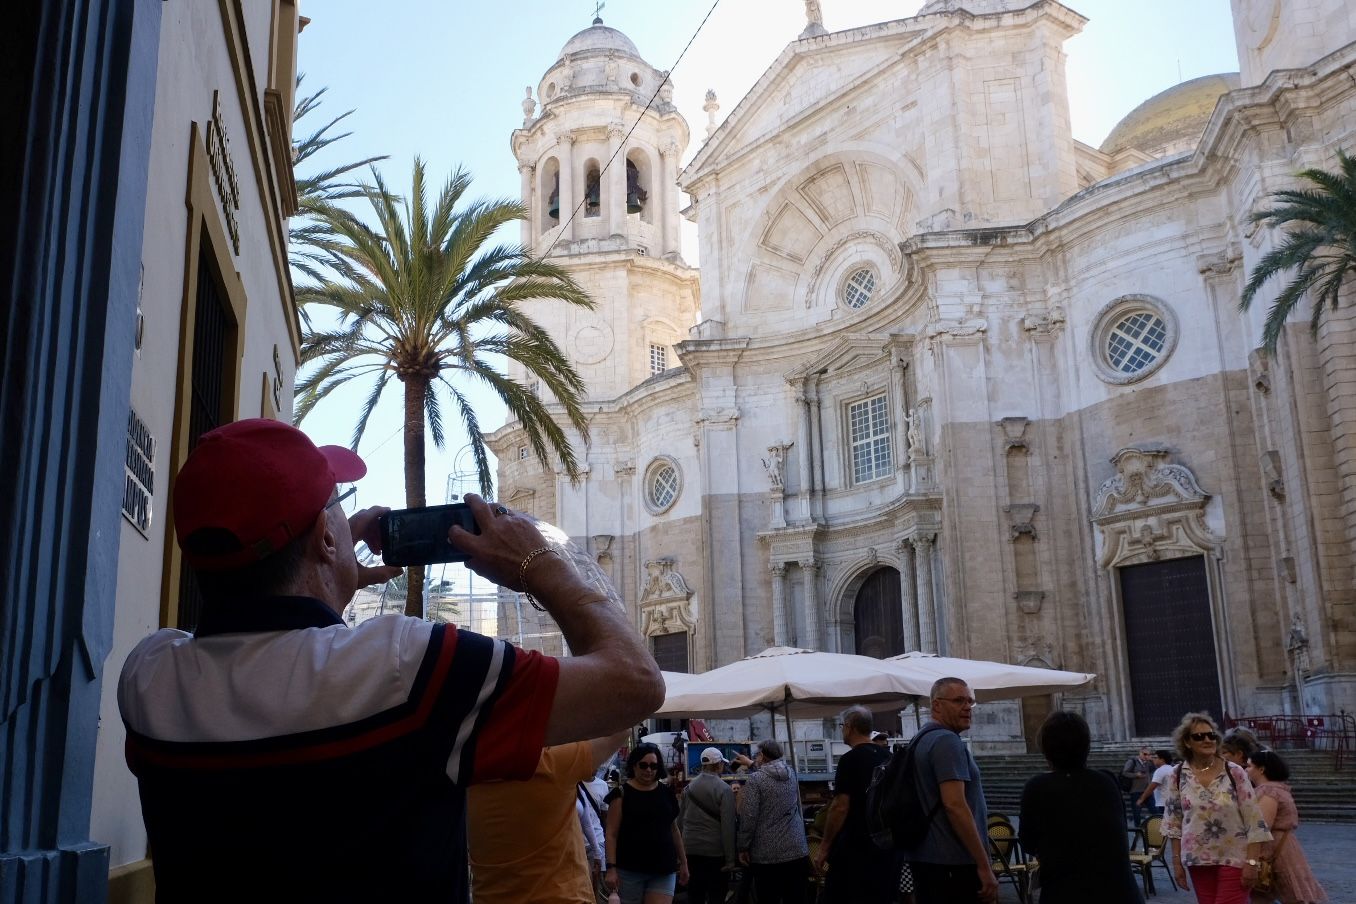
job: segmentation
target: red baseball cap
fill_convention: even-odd
[[[235,422],[203,434],[176,477],[173,492],[176,537],[188,563],[202,570],[225,570],[242,567],[271,555],[308,529],[326,505],[337,483],[357,480],[366,474],[366,465],[356,453],[344,447],[331,445],[317,447],[305,433],[283,422],[270,419],[249,419]]]

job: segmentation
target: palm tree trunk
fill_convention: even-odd
[[[404,424],[403,428],[406,507],[417,508],[426,506],[425,441],[424,404],[428,386],[427,378],[411,375],[404,379]],[[422,618],[425,566],[410,566],[407,570],[407,596],[405,608],[405,615]]]

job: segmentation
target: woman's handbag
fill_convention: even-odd
[[[1258,858],[1257,874],[1252,890],[1266,894],[1271,894],[1277,891],[1278,878],[1275,867],[1275,861],[1292,833],[1287,831],[1286,834],[1273,850],[1270,857]]]

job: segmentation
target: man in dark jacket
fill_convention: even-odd
[[[683,793],[679,821],[688,858],[690,877],[687,890],[688,904],[724,904],[728,891],[730,871],[735,867],[735,836],[736,806],[733,792],[720,775],[727,762],[718,747],[706,747],[700,755],[701,770]]]

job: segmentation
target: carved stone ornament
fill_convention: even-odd
[[[600,534],[592,537],[595,556],[598,561],[611,557],[611,548],[615,538],[615,535],[604,535]]]
[[[671,557],[645,562],[646,578],[639,605],[642,634],[651,636],[695,630],[697,620],[691,605],[692,592],[681,575],[673,569],[674,561]]]
[[[1100,529],[1105,544],[1098,563],[1107,568],[1174,558],[1217,553],[1223,541],[1212,533],[1205,520],[1205,509],[1210,497],[1200,487],[1191,471],[1183,465],[1169,463],[1167,450],[1127,448],[1120,451],[1111,460],[1118,473],[1101,485],[1093,503],[1092,520]]]
[[[1011,539],[1014,541],[1023,536],[1029,536],[1033,541],[1038,539],[1037,531],[1033,523],[1034,515],[1040,511],[1040,505],[1033,503],[1015,503],[1004,506],[1004,511],[1010,516],[1011,524]]]
[[[1015,449],[1028,450],[1028,444],[1023,436],[1029,423],[1029,419],[1023,416],[1012,416],[1003,418],[996,423],[1002,429],[1005,443],[1005,451],[1011,451]]]
[[[1045,596],[1045,591],[1035,590],[1028,590],[1024,591],[1015,591],[1014,599],[1023,613],[1030,615],[1038,614],[1042,607]]]

